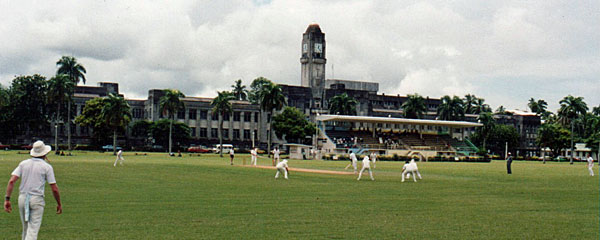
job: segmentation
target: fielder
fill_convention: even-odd
[[[287,180],[288,178],[288,171],[289,173],[288,166],[288,160],[286,159],[280,162],[276,165],[277,173],[276,171],[275,179],[277,179],[278,178],[280,173],[283,173],[285,179]]]
[[[418,170],[417,164],[416,163],[413,158],[413,160],[408,161],[408,159],[402,169],[402,182],[406,181],[405,180],[405,176],[410,179],[411,173],[415,182],[417,182],[416,178],[418,175],[419,179],[423,179],[422,178]]]
[[[234,155],[234,150],[232,147],[229,151],[230,159],[230,165],[233,165]]]
[[[279,151],[278,147],[274,147],[276,148],[273,151],[273,157],[274,155],[273,162],[273,166],[274,166],[280,162],[280,149]]]
[[[370,177],[373,182],[374,180],[370,166],[370,161],[368,156],[365,156],[362,161],[363,163],[363,165],[358,177],[357,180],[360,180],[363,172],[368,169]]]
[[[373,164],[373,168],[376,168],[376,164],[377,154],[374,152],[373,151],[370,155],[370,160],[371,160]]]
[[[587,160],[588,164],[588,168],[590,176],[594,176],[593,167],[593,161],[594,161],[590,154],[588,154]]]
[[[122,155],[122,150],[120,150],[117,152],[117,156],[115,161],[113,165],[115,168],[117,164],[117,162],[119,162],[122,167],[124,159]]]
[[[257,164],[257,148],[253,148],[255,149],[252,149],[250,153],[251,153],[251,160],[250,165],[252,165],[256,166]]]
[[[346,170],[351,166],[353,167],[354,171],[355,174],[357,171],[357,158],[354,152],[351,152],[349,158],[351,163],[346,166],[345,169]]]

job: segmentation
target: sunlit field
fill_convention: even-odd
[[[400,182],[401,162],[378,162],[374,172],[375,182],[364,176],[359,182],[354,175],[335,175],[299,172],[291,172],[288,180],[274,178],[275,170],[241,167],[243,157],[249,163],[249,155],[237,154],[234,166],[230,166],[228,157],[221,158],[217,155],[170,157],[163,153],[150,153],[146,156],[125,152],[125,166],[112,167],[115,157],[111,153],[73,152],[74,156],[50,156],[62,197],[64,213],[60,216],[54,213],[56,204],[47,185],[46,190],[46,208],[39,239],[599,239],[599,176],[590,177],[584,163],[571,165],[567,163],[513,162],[513,175],[506,175],[505,161],[494,161],[490,163],[419,163],[419,168],[424,180]],[[3,192],[12,171],[21,160],[28,158],[26,152],[2,151],[0,155],[0,179]],[[0,213],[0,239],[19,239],[21,231],[18,209],[10,213]],[[290,160],[290,167],[344,171],[347,161],[312,161]],[[12,198],[16,209],[18,190],[14,190]],[[270,160],[260,158],[259,165],[270,165]]]

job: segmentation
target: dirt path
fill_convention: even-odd
[[[329,170],[310,169],[298,168],[288,168],[289,171],[300,172],[318,173],[323,174],[327,174],[346,175],[354,175],[354,173],[352,172],[335,171]],[[256,166],[244,165],[240,165],[243,167],[251,167],[265,169],[275,169],[275,167],[271,166],[258,165]],[[241,166],[239,165],[238,165],[236,166]]]

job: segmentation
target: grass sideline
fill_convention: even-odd
[[[584,163],[569,164],[565,163],[513,162],[513,175],[507,176],[504,161],[493,161],[489,163],[454,163],[448,162],[420,163],[419,167],[424,179],[415,184],[411,181],[400,183],[401,162],[378,162],[374,174],[376,181],[372,182],[366,178],[357,183],[355,176],[292,172],[288,181],[274,179],[275,170],[231,167],[227,156],[220,158],[216,155],[169,157],[162,153],[150,153],[146,156],[136,156],[129,152],[125,152],[125,166],[112,167],[115,158],[111,153],[75,152],[72,157],[50,155],[62,197],[64,213],[57,216],[54,212],[56,204],[46,186],[46,210],[39,239],[272,239],[276,238],[297,239],[583,239],[599,239],[599,177],[589,177]],[[16,151],[0,151],[0,191],[4,192],[10,174],[20,161],[29,157]],[[0,239],[20,239],[21,228],[18,210],[10,214],[3,212],[0,217]],[[343,170],[347,161],[312,161],[290,160],[290,167],[332,170]],[[237,153],[235,164],[241,164],[241,157],[249,163],[249,155]],[[13,191],[12,202],[16,207],[18,191]],[[259,164],[267,165],[268,160],[260,158]]]

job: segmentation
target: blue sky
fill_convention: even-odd
[[[326,77],[379,82],[381,93],[403,95],[417,93],[425,96],[436,97],[471,93],[484,98],[494,109],[501,105],[511,109],[525,109],[529,98],[544,99],[549,103],[549,110],[556,110],[560,99],[567,95],[582,96],[590,107],[600,105],[600,1],[301,1],[143,1],[84,1],[36,2],[0,0],[0,84],[7,86],[15,76],[39,73],[49,77],[56,71],[55,62],[63,55],[74,55],[88,70],[88,86],[104,81],[119,82],[121,91],[129,98],[145,98],[149,88],[174,88],[182,90],[186,95],[212,97],[220,90],[228,89],[234,80],[241,79],[248,85],[256,77],[263,76],[279,83],[300,85],[300,50],[302,33],[311,22],[318,22],[326,35],[328,64]]]

